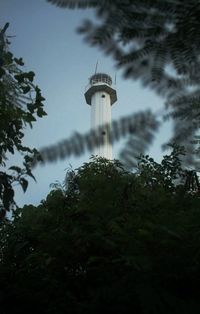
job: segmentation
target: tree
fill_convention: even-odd
[[[94,158],[75,171],[69,171],[64,186],[55,186],[44,201],[37,207],[30,205],[16,211],[13,221],[1,227],[0,244],[0,275],[1,279],[0,304],[3,313],[33,313],[37,312],[62,314],[67,313],[109,313],[168,314],[191,313],[198,314],[200,309],[199,294],[199,240],[200,214],[199,210],[200,200],[198,190],[187,192],[181,181],[175,185],[174,180],[181,179],[183,174],[179,158],[182,153],[176,146],[171,155],[165,156],[161,164],[157,164],[147,156],[142,157],[136,174],[125,171],[118,161],[112,162],[102,158]]]
[[[28,185],[27,176],[34,178],[34,177],[31,171],[31,161],[39,156],[37,150],[24,146],[22,142],[24,135],[24,129],[28,124],[31,128],[34,121],[35,123],[37,117],[42,117],[46,114],[43,108],[43,101],[45,100],[42,96],[39,87],[34,85],[33,81],[35,75],[33,71],[27,72],[23,71],[23,66],[24,64],[22,58],[16,58],[8,49],[9,42],[5,32],[9,25],[8,22],[0,32],[0,122],[0,164],[4,170],[6,167],[9,154],[14,154],[18,152],[22,155],[24,160],[22,168],[17,165],[13,165],[7,170],[0,172],[0,214],[1,218],[5,217],[6,211],[8,211],[15,206],[13,183],[19,183],[25,192]]]
[[[195,0],[186,0],[182,1],[178,0],[156,0],[158,1],[144,0],[140,1],[134,0],[115,1],[109,0],[104,1],[84,0],[49,0],[47,1],[64,8],[92,8],[96,11],[97,18],[95,22],[89,20],[84,22],[79,29],[80,33],[84,34],[86,41],[93,46],[97,46],[107,54],[111,55],[117,67],[123,69],[125,78],[139,79],[144,86],[148,86],[166,98],[164,118],[172,118],[174,122],[174,133],[170,142],[177,142],[185,145],[191,158],[189,158],[188,163],[192,162],[193,147],[191,140],[199,126],[199,115],[200,89],[199,85],[200,77],[200,45],[199,26],[200,2]],[[131,150],[131,140],[127,142],[125,150]]]

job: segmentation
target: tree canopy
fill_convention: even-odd
[[[0,306],[3,313],[58,313],[119,313],[158,314],[191,313],[198,314],[200,310],[199,279],[199,258],[200,198],[198,189],[187,190],[183,180],[184,174],[179,157],[182,152],[176,146],[170,156],[165,156],[160,165],[148,156],[143,156],[139,163],[138,172],[134,174],[124,170],[118,161],[112,162],[102,158],[93,159],[76,170],[68,172],[64,186],[56,184],[45,200],[38,206],[27,205],[15,212],[14,219],[10,223],[1,225],[0,234],[0,275],[1,279],[0,296]]]
[[[37,117],[42,117],[46,114],[43,108],[43,102],[45,99],[42,95],[38,86],[34,85],[34,72],[32,71],[27,72],[22,69],[24,64],[22,58],[16,58],[9,50],[9,37],[5,35],[9,24],[7,23],[0,31],[0,122],[0,164],[3,170],[0,173],[0,214],[1,218],[5,217],[6,211],[8,211],[15,205],[13,183],[17,183],[21,185],[24,191],[26,191],[28,185],[27,176],[34,178],[34,177],[31,171],[31,163],[34,159],[39,157],[37,150],[23,145],[24,130],[27,125],[32,126],[33,122],[35,122]],[[15,165],[11,166],[8,170],[7,163],[9,154],[20,153],[23,157],[23,166]]]

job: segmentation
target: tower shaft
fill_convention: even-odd
[[[96,155],[107,158],[108,159],[112,159],[112,146],[109,139],[108,129],[111,124],[111,104],[110,95],[106,92],[101,91],[97,91],[92,95],[91,102],[91,128],[95,130],[96,129],[101,126],[105,126],[105,128],[102,128],[102,134],[99,135],[103,137],[103,143],[105,143],[101,146],[96,147],[93,153]]]
[[[101,134],[97,135],[101,137],[102,141],[98,141],[104,144],[101,144],[94,149],[93,154],[109,159],[112,159],[112,145],[110,141],[109,130],[108,130],[111,123],[111,107],[114,102],[116,102],[117,98],[116,91],[111,87],[112,83],[111,77],[106,74],[102,73],[97,73],[90,78],[90,82],[89,86],[86,91],[85,96],[86,101],[91,107],[91,129],[97,131],[101,126]]]

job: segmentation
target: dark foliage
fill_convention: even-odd
[[[77,170],[68,173],[64,189],[56,187],[38,207],[30,205],[18,210],[12,222],[2,225],[0,231],[0,275],[1,279],[0,296],[0,307],[3,314],[37,313],[70,314],[118,313],[155,314],[198,314],[200,310],[200,258],[199,254],[200,204],[200,197],[197,187],[187,191],[184,184],[185,180],[179,157],[182,152],[175,146],[171,155],[165,157],[160,165],[148,156],[141,158],[137,174],[127,173],[118,161],[111,162],[102,158],[94,159]]]
[[[13,183],[17,183],[21,185],[25,193],[28,185],[27,176],[34,178],[31,172],[31,162],[38,156],[38,152],[34,149],[24,146],[22,142],[24,135],[24,128],[28,125],[32,128],[32,123],[36,121],[36,117],[41,117],[47,114],[43,109],[43,103],[44,99],[38,86],[35,86],[33,82],[34,78],[34,72],[24,72],[22,68],[24,64],[22,58],[15,58],[12,53],[8,50],[9,41],[5,33],[9,24],[7,23],[2,30],[0,28],[0,164],[2,168],[0,172],[0,219],[5,217],[6,211],[8,211],[15,206],[14,197]],[[15,165],[7,169],[7,162],[9,154],[14,154],[17,152],[24,156],[23,168]]]

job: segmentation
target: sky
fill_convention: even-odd
[[[118,101],[112,106],[112,118],[116,119],[147,108],[157,111],[163,107],[164,100],[149,89],[141,87],[139,82],[124,79],[120,71],[116,70],[113,60],[94,47],[90,47],[76,31],[83,20],[89,18],[94,18],[94,11],[90,10],[72,10],[59,8],[43,0],[0,0],[0,28],[8,21],[10,25],[7,34],[12,35],[10,49],[16,57],[22,57],[25,63],[25,70],[35,72],[35,82],[40,88],[45,99],[44,108],[48,115],[36,121],[32,129],[26,128],[25,133],[24,144],[39,149],[45,146],[51,145],[71,136],[76,131],[84,133],[90,130],[90,107],[86,103],[84,97],[85,88],[88,83],[88,78],[95,72],[95,66],[98,60],[98,72],[104,72],[116,78],[116,86]],[[50,184],[57,182],[63,183],[67,169],[71,167],[75,169],[89,160],[89,153],[78,158],[72,157],[66,160],[43,166],[38,166],[32,171],[38,183],[30,179],[28,189],[24,195],[20,187],[16,187],[15,197],[18,205],[31,204],[37,205],[46,197],[50,190]],[[160,131],[149,153],[155,160],[159,161],[162,155],[161,144],[168,140],[171,131],[167,124]],[[114,158],[118,157],[120,143],[113,148]],[[13,156],[12,164],[19,164],[18,156]]]

